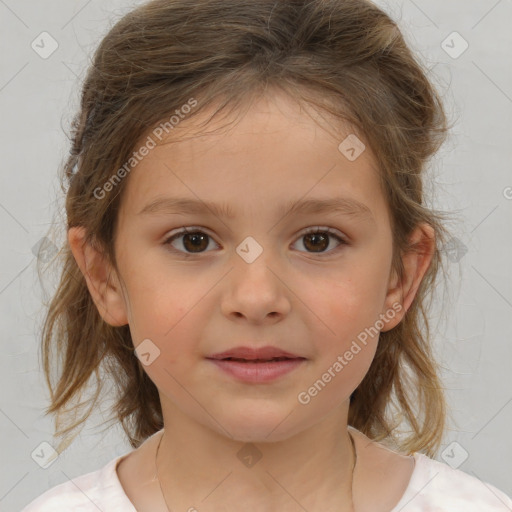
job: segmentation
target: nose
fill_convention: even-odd
[[[276,257],[266,250],[261,250],[258,255],[254,257],[257,248],[253,241],[248,241],[247,245],[241,244],[237,250],[237,255],[234,262],[234,267],[227,277],[226,287],[222,298],[221,309],[224,315],[233,319],[244,319],[255,324],[260,324],[267,321],[276,322],[287,316],[291,309],[290,294],[292,293],[276,261]],[[248,250],[238,255],[240,248]]]

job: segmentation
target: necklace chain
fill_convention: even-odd
[[[354,504],[353,499],[353,489],[354,477],[355,469],[357,461],[357,453],[354,440],[352,435],[347,429],[350,439],[352,448],[353,458],[353,462],[351,476],[351,508],[352,512],[355,512]],[[155,476],[158,481],[162,497],[165,503],[168,512],[170,512],[170,509],[166,500],[163,490],[160,478],[158,472],[158,468],[157,459],[161,442],[163,437],[163,431],[158,443],[155,458],[155,467],[156,471]]]

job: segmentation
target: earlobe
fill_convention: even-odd
[[[86,231],[82,225],[68,229],[68,241],[75,260],[85,278],[89,292],[98,310],[104,321],[113,326],[122,326],[128,323],[125,300],[115,271],[101,252],[85,240]]]
[[[415,297],[422,280],[430,265],[434,254],[435,246],[435,233],[432,227],[427,224],[422,224],[415,229],[409,238],[412,248],[402,256],[403,272],[402,280],[395,275],[391,283],[386,297],[384,314],[391,309],[397,310],[397,304],[402,305],[397,313],[392,319],[388,321],[382,331],[384,332],[393,328],[401,321],[410,307]]]

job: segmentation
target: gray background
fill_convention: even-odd
[[[512,495],[512,376],[512,273],[511,269],[512,149],[511,0],[392,0],[378,2],[399,22],[407,39],[429,68],[444,98],[449,116],[457,121],[449,139],[430,167],[435,180],[435,207],[460,212],[450,252],[451,285],[443,311],[434,334],[435,348],[444,370],[443,379],[454,418],[437,459],[444,460]],[[42,416],[49,399],[40,366],[39,332],[44,310],[33,248],[43,239],[56,211],[63,211],[55,172],[68,150],[65,132],[78,104],[80,82],[91,54],[103,35],[119,16],[141,2],[48,0],[44,2],[0,0],[1,43],[0,90],[2,154],[0,180],[0,224],[2,232],[0,279],[1,334],[0,338],[1,390],[0,423],[1,434],[0,510],[16,511],[47,489],[74,477],[100,468],[114,457],[130,450],[119,426],[102,432],[98,425],[109,416],[106,408],[93,414],[82,433],[46,470],[40,467],[30,455],[44,440],[54,446],[52,418]],[[45,30],[59,43],[56,51],[44,60],[30,45]],[[441,45],[455,30],[468,42],[470,48],[457,58],[451,57]],[[447,43],[456,51],[462,43],[452,38]]]

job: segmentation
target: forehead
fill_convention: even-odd
[[[123,213],[131,217],[161,198],[177,198],[224,204],[233,216],[261,213],[262,208],[268,210],[274,207],[282,214],[284,208],[296,199],[332,198],[343,196],[365,204],[376,216],[385,204],[380,189],[376,161],[368,145],[363,151],[363,139],[356,135],[349,125],[333,124],[326,126],[325,119],[312,110],[305,111],[303,107],[285,95],[277,95],[272,98],[263,98],[256,102],[233,123],[211,121],[205,128],[203,122],[210,112],[200,113],[189,120],[185,119],[160,143],[145,155],[130,173],[122,204]],[[199,123],[203,130],[196,130]]]

